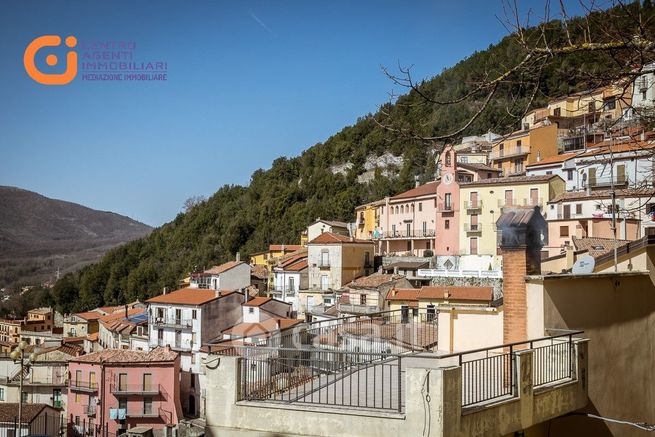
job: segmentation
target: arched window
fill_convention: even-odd
[[[452,165],[451,158],[451,154],[449,153],[447,153],[445,159],[445,164],[448,168],[449,167]]]

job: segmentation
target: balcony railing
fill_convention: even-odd
[[[63,405],[62,402],[62,400],[53,400],[52,405],[54,408],[61,409]]]
[[[464,207],[470,214],[470,211],[475,210],[481,210],[483,205],[483,203],[481,199],[474,202],[470,201],[464,201]]]
[[[383,234],[383,238],[391,239],[396,238],[431,238],[435,236],[435,229],[426,229],[424,230],[414,230],[406,231],[408,230],[386,231]]]
[[[482,229],[481,224],[472,224],[466,223],[465,222],[464,227],[465,232],[470,233],[481,233]]]
[[[83,405],[83,411],[85,415],[90,416],[95,416],[96,412],[96,404],[87,404]]]
[[[160,417],[158,409],[153,406],[152,408],[132,409],[128,409],[126,412],[126,416],[130,418],[155,418]]]
[[[616,187],[623,187],[629,185],[629,179],[625,176],[620,177],[616,176],[613,179],[609,177],[597,178],[589,179],[588,184],[590,188],[605,188],[610,187],[613,185]]]
[[[438,206],[438,211],[445,212],[450,212],[454,211],[454,207],[452,203],[439,203]]]
[[[380,312],[380,307],[376,305],[356,304],[338,304],[338,310],[345,313],[356,314],[372,314]]]
[[[490,155],[490,160],[497,160],[504,159],[526,155],[530,153],[530,146],[521,146],[513,149],[495,152]]]
[[[162,391],[160,384],[152,384],[148,386],[141,384],[127,384],[122,385],[113,383],[111,387],[111,393],[117,396],[140,395],[159,395]]]
[[[327,261],[319,261],[318,263],[318,267],[321,268],[330,268],[330,264],[329,260]]]
[[[154,325],[164,327],[170,327],[184,329],[191,329],[193,325],[193,319],[186,319],[171,317],[155,317],[150,321]]]
[[[498,207],[532,207],[536,206],[543,207],[543,198],[518,198],[506,199],[502,198],[498,200]]]
[[[74,391],[82,391],[93,392],[98,390],[98,386],[97,382],[93,382],[80,380],[70,380],[70,389]]]

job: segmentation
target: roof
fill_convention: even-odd
[[[327,224],[330,226],[334,227],[338,227],[348,229],[348,223],[340,221],[332,220],[325,220],[318,218],[317,220],[313,222],[310,226],[319,222]]]
[[[287,267],[292,265],[304,259],[305,261],[307,258],[307,250],[303,250],[297,253],[291,254],[284,258],[281,258],[278,264],[278,268],[286,269]]]
[[[230,261],[223,264],[216,266],[204,271],[203,273],[210,274],[219,274],[245,263],[241,261]]]
[[[584,157],[608,154],[611,153],[615,153],[636,152],[642,150],[655,148],[655,143],[651,143],[642,141],[632,141],[620,143],[610,143],[609,141],[606,141],[589,146],[588,150],[579,156]]]
[[[146,302],[151,303],[179,304],[184,305],[202,305],[219,298],[224,297],[235,292],[225,292],[208,289],[190,288],[185,288],[157,296],[147,300]]]
[[[611,190],[598,190],[589,192],[585,191],[565,192],[558,195],[547,203],[556,203],[564,201],[582,200],[591,199],[602,199],[611,197]],[[651,197],[655,196],[655,189],[651,188],[633,188],[631,189],[625,189],[615,190],[616,198],[635,197]]]
[[[240,323],[224,330],[222,333],[242,337],[249,336],[264,335],[269,334],[278,330],[282,331],[303,322],[304,321],[299,319],[277,318],[271,318],[259,323]]]
[[[477,287],[455,286],[424,286],[419,289],[399,288],[394,289],[387,295],[386,300],[391,301],[416,301],[424,299],[464,300],[471,301],[483,301],[488,302],[493,300],[493,291],[492,287]]]
[[[268,297],[256,297],[242,304],[242,306],[254,307],[258,307],[263,305],[273,300],[272,298]]]
[[[615,240],[610,238],[587,237],[583,238],[578,238],[575,236],[572,237],[574,248],[575,246],[576,251],[581,250],[586,250],[589,255],[595,258],[610,252],[612,252],[615,246]],[[628,240],[616,240],[616,247],[620,247],[628,243]]]
[[[417,197],[429,195],[436,195],[438,183],[437,181],[432,181],[409,190],[396,195],[390,198],[392,200],[409,198],[413,197]]]
[[[509,186],[519,184],[526,184],[544,182],[548,182],[555,178],[562,178],[557,175],[540,175],[538,176],[527,176],[505,177],[483,179],[471,182],[460,182],[460,186],[469,187],[473,186],[494,185],[505,185]]]
[[[294,251],[302,249],[304,247],[301,245],[279,244],[273,244],[269,245],[269,251]]]
[[[291,264],[286,267],[285,266],[285,270],[290,271],[301,271],[307,268],[308,266],[308,262],[306,258]]]
[[[86,311],[88,312],[75,313],[74,315],[79,317],[88,321],[99,320],[102,316],[102,314],[98,312],[94,311]]]
[[[355,239],[348,236],[346,236],[329,232],[324,232],[306,244],[342,244],[346,243],[351,244],[368,244],[373,245],[374,243],[372,241]]]
[[[48,314],[52,312],[52,308],[48,307],[40,307],[42,308],[37,308],[29,310],[28,309],[28,313],[39,314]]]
[[[268,278],[268,271],[266,267],[262,265],[253,265],[255,266],[251,266],[251,276],[262,280]]]
[[[380,273],[376,272],[368,276],[363,276],[356,279],[347,285],[350,287],[376,288],[382,285],[404,278],[403,275]]]
[[[24,403],[22,407],[22,421],[30,423],[45,409],[54,409],[48,405],[44,404],[38,404]],[[18,416],[19,404],[17,403],[0,403],[0,422],[6,423],[9,422],[14,422]]]
[[[537,162],[532,164],[529,164],[525,167],[535,167],[544,165],[555,164],[560,163],[573,158],[579,154],[579,152],[572,152],[546,157]]]
[[[465,163],[459,162],[458,161],[457,166],[458,167],[475,171],[482,171],[493,172],[498,173],[502,171],[502,170],[490,166],[485,164],[479,163]]]
[[[492,287],[476,287],[454,286],[425,286],[420,289],[418,297],[419,300],[424,299],[440,299],[461,300],[484,301],[489,301],[493,300],[493,291]]]
[[[77,357],[70,361],[76,362],[97,363],[103,362],[106,363],[141,363],[164,362],[170,362],[174,361],[178,358],[179,354],[173,351],[169,348],[159,347],[147,352],[144,351],[113,349],[107,349],[97,352]]]

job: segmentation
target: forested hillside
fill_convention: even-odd
[[[270,169],[254,171],[249,186],[224,185],[210,198],[176,217],[173,221],[153,231],[149,236],[112,250],[98,263],[84,268],[79,273],[66,275],[44,299],[65,311],[86,309],[103,304],[114,304],[159,294],[164,286],[172,288],[193,268],[207,266],[233,258],[238,251],[242,257],[265,248],[270,243],[297,243],[301,231],[317,217],[351,221],[356,205],[405,190],[414,183],[415,176],[423,183],[435,175],[434,145],[400,136],[376,122],[381,114],[368,114],[323,142],[312,146],[296,157],[275,159]],[[421,85],[422,93],[438,100],[456,99],[467,94],[483,76],[497,74],[517,62],[520,51],[515,38],[509,36],[486,50],[475,53]],[[454,131],[469,119],[481,103],[474,100],[455,106],[427,105],[415,91],[381,107],[386,119],[399,129],[407,127],[427,135]],[[543,105],[548,98],[583,90],[591,84],[576,79],[575,71],[602,72],[606,66],[590,52],[553,61],[543,72],[532,107]],[[488,108],[462,135],[479,134],[490,130],[503,134],[519,126],[518,121],[507,109],[526,107],[530,97],[521,86],[502,85]],[[396,169],[377,169],[371,182],[359,183],[357,178],[363,171],[366,160],[385,153],[403,157],[402,165]],[[563,23],[554,22],[549,25],[550,39],[564,38]],[[343,173],[332,172],[331,165],[351,163]],[[574,33],[571,38],[583,38]],[[649,8],[644,14],[653,15]]]

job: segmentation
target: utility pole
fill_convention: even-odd
[[[22,417],[23,395],[23,381],[25,368],[28,368],[36,359],[36,353],[33,352],[29,357],[25,358],[25,350],[28,344],[24,341],[20,341],[19,343],[10,354],[10,357],[15,363],[20,364],[19,377],[19,392],[18,415],[18,435],[22,435]]]
[[[616,193],[614,181],[614,171],[613,148],[612,150],[613,143],[613,139],[611,130],[609,130],[610,144],[609,148],[610,158],[610,187],[612,210],[612,226],[614,249],[613,248],[614,262],[614,272],[618,272],[618,254],[617,229],[617,225],[616,221],[617,217]]]

